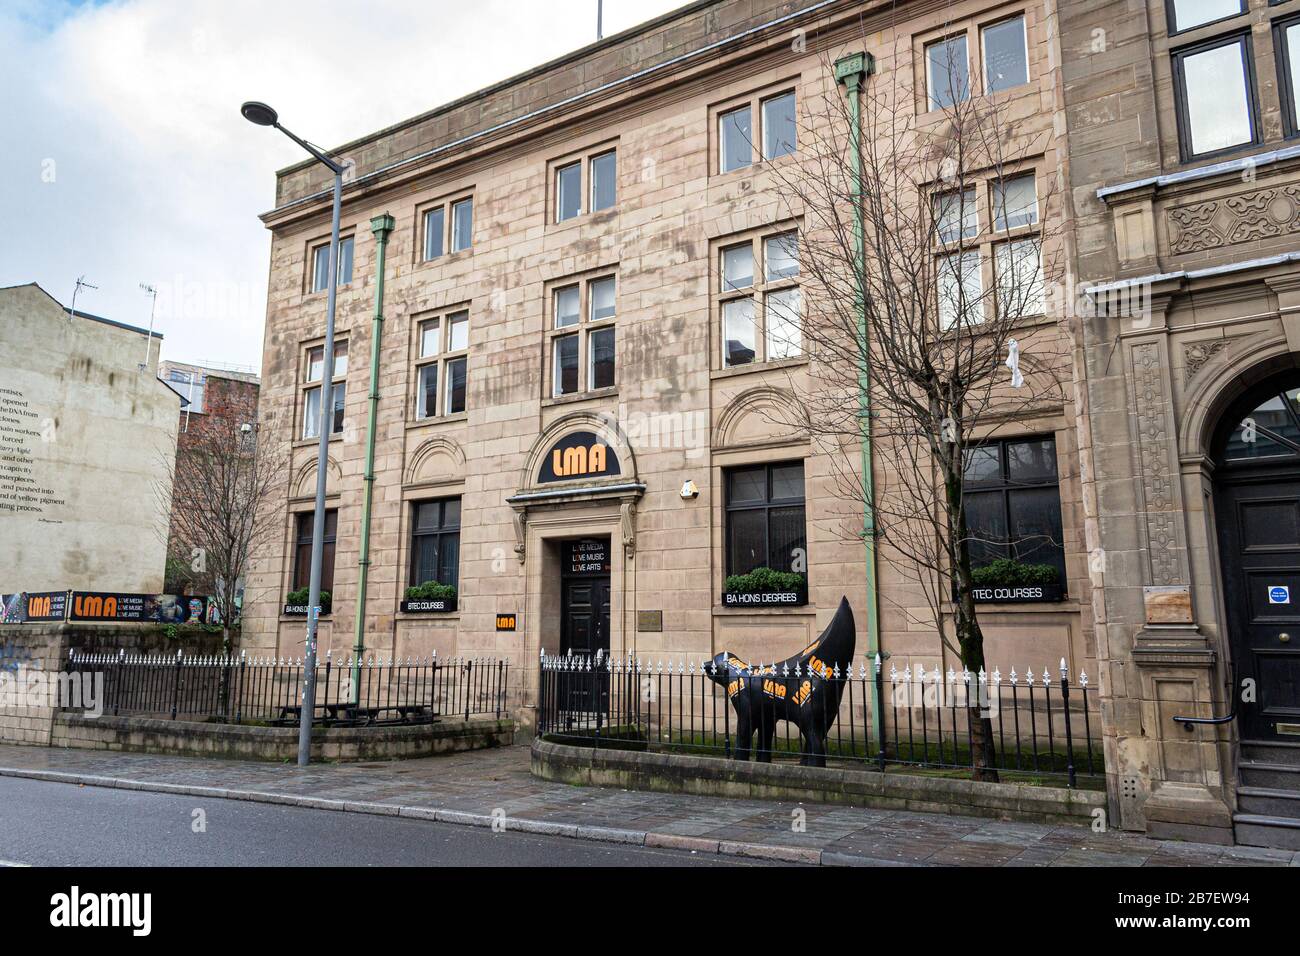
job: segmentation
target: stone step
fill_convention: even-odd
[[[1291,766],[1287,764],[1243,761],[1238,766],[1241,785],[1248,787],[1257,787],[1300,792],[1300,766]]]
[[[1240,750],[1242,762],[1259,762],[1300,767],[1300,742],[1242,740]]]
[[[1300,820],[1261,814],[1238,813],[1234,815],[1234,829],[1237,843],[1243,845],[1300,851]]]
[[[1264,815],[1300,820],[1300,792],[1289,790],[1259,787],[1242,786],[1237,789],[1238,811],[1245,814]]]

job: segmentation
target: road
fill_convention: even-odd
[[[0,777],[0,833],[4,833],[0,864],[42,866],[542,866],[565,867],[589,866],[642,867],[757,865],[758,861],[528,834],[400,818],[73,785]]]

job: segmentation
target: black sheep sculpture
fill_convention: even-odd
[[[777,720],[784,720],[798,726],[802,740],[802,765],[825,767],[827,733],[836,718],[855,649],[856,634],[852,610],[845,596],[823,634],[796,655],[777,664],[755,667],[724,650],[704,666],[710,679],[723,686],[736,713],[736,739],[734,759],[749,760],[753,734],[758,733],[757,761],[770,762]]]

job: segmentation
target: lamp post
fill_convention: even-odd
[[[299,735],[298,766],[309,765],[312,720],[314,715],[317,650],[316,638],[320,605],[320,590],[322,573],[328,445],[333,423],[332,404],[332,380],[334,372],[334,341],[341,202],[344,167],[281,125],[276,111],[265,103],[250,101],[242,104],[240,111],[245,118],[256,125],[274,127],[306,150],[334,174],[331,235],[328,259],[326,336],[324,346],[322,382],[320,392],[319,438],[317,458],[317,482],[313,522],[305,661]]]

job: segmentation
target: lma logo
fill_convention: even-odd
[[[619,460],[613,449],[595,434],[587,431],[569,433],[551,447],[548,457],[543,460],[538,477],[539,483],[543,483],[587,477],[591,478],[621,475]]]
[[[82,893],[75,884],[68,893],[58,893],[51,897],[50,925],[57,928],[77,928],[81,927],[102,928],[130,928],[135,937],[150,936],[152,900],[149,893]]]

